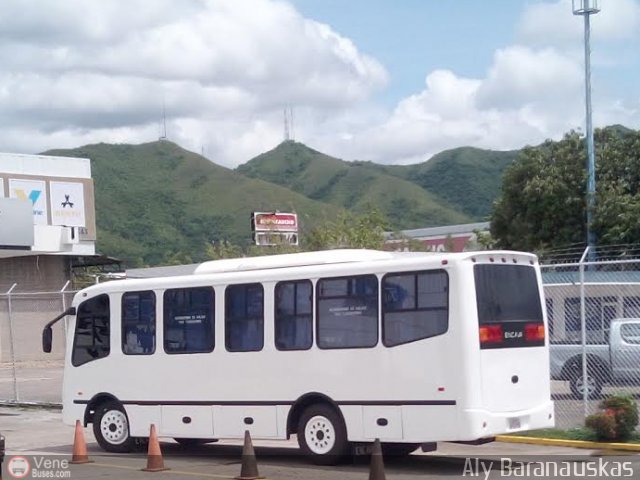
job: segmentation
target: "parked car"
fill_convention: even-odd
[[[581,343],[552,343],[550,347],[551,379],[569,381],[572,394],[576,398],[583,398],[585,387],[589,398],[596,398],[600,395],[603,385],[608,383],[618,385],[623,384],[640,385],[640,318],[611,320],[607,343],[586,345],[587,363],[587,379],[583,379],[582,359],[583,349]]]

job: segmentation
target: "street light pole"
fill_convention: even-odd
[[[591,88],[590,43],[590,16],[599,12],[598,0],[573,0],[573,11],[574,15],[580,15],[584,17],[584,45],[585,67],[585,87],[586,121],[587,163],[588,180],[587,181],[587,246],[590,252],[594,252],[596,241],[595,233],[593,230],[593,222],[595,203],[595,156],[592,119]]]
[[[587,335],[585,314],[584,273],[584,265],[585,255],[588,262],[592,262],[595,258],[594,251],[596,240],[592,225],[595,205],[595,157],[592,121],[590,67],[590,15],[599,13],[598,0],[573,0],[573,15],[582,15],[584,19],[585,76],[586,122],[587,160],[588,177],[587,186],[587,248],[580,263],[581,301],[581,321],[582,355],[583,402],[585,419],[588,413],[589,405],[588,379],[589,375],[588,358],[586,352]]]

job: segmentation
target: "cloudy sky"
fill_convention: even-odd
[[[539,142],[584,126],[584,90],[582,18],[572,15],[571,0],[455,0],[179,0],[2,0],[0,15],[0,151],[32,153],[99,142],[140,143],[156,140],[161,133],[162,108],[165,104],[168,139],[231,168],[277,145],[283,138],[283,108],[293,108],[295,139],[320,150],[348,160],[361,159],[387,163],[417,163],[444,149],[467,145],[505,150]],[[640,0],[600,0],[601,12],[592,18],[594,122],[598,126],[617,123],[640,129]]]

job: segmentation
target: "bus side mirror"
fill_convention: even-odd
[[[63,318],[68,315],[76,316],[76,311],[75,307],[70,307],[51,321],[45,325],[42,334],[42,348],[44,353],[50,353],[52,349],[52,326],[57,322]]]
[[[52,329],[49,325],[43,329],[42,336],[42,348],[44,353],[50,353],[52,349]]]

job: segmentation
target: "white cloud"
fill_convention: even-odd
[[[0,132],[0,143],[18,148],[9,132],[22,128],[43,133],[34,137],[30,149],[78,145],[88,137],[112,141],[128,131],[132,134],[131,142],[153,140],[144,136],[157,125],[164,98],[167,114],[180,139],[189,139],[189,131],[203,131],[229,124],[236,125],[235,131],[224,127],[226,144],[210,142],[218,146],[212,156],[221,156],[223,163],[236,163],[248,159],[232,152],[231,141],[235,138],[248,144],[268,136],[260,132],[260,115],[270,119],[288,103],[328,110],[354,105],[387,83],[387,72],[378,61],[360,52],[352,42],[325,25],[304,18],[288,3],[275,0],[188,0],[177,3],[166,0],[104,0],[97,2],[74,0],[4,0],[0,17],[0,105],[5,133]],[[88,135],[77,133],[96,130]]]
[[[349,132],[348,141],[335,141],[352,158],[365,158],[386,163],[412,163],[422,161],[443,150],[466,145],[500,150],[516,149],[528,144],[536,144],[548,138],[558,138],[571,129],[581,129],[584,124],[584,78],[579,60],[567,53],[549,47],[535,48],[515,45],[497,51],[485,77],[474,79],[461,77],[450,71],[436,70],[427,76],[424,90],[401,101],[389,117],[373,126]],[[640,99],[623,102],[596,95],[594,99],[596,125],[602,126],[617,123],[640,127]]]
[[[276,145],[282,139],[282,108],[295,105],[296,138],[313,147],[342,158],[397,163],[421,162],[444,149],[467,145],[506,150],[560,136],[571,128],[580,128],[584,122],[582,58],[582,22],[571,14],[571,1],[530,3],[524,10],[516,31],[517,43],[497,49],[485,74],[470,79],[445,68],[427,72],[424,88],[404,98],[389,110],[371,102],[372,94],[387,85],[389,75],[377,59],[362,53],[354,42],[324,24],[305,18],[284,0],[100,0],[3,0],[0,15],[0,141],[3,150],[31,152],[101,142],[144,142],[158,139],[163,101],[166,105],[169,138],[224,165],[234,166]],[[637,47],[640,43],[640,0],[602,0],[602,12],[593,17],[594,44],[607,45],[593,51],[597,64],[602,70],[637,61]],[[627,92],[610,92],[598,87],[594,81],[594,118],[597,125],[616,123],[640,127],[640,98]]]
[[[577,93],[582,86],[584,76],[582,67],[576,59],[550,48],[536,50],[521,46],[514,46],[499,50],[495,53],[494,61],[489,70],[487,77],[483,82],[479,92],[478,102],[481,107],[493,107],[497,108],[518,106],[533,103],[552,103],[563,101]]]
[[[536,144],[548,138],[558,139],[570,129],[583,129],[585,121],[582,19],[573,16],[571,0],[530,4],[525,10],[518,26],[519,43],[497,49],[485,75],[478,78],[464,78],[450,71],[438,70],[428,73],[424,90],[401,101],[391,114],[383,121],[344,133],[333,148],[344,151],[353,158],[365,158],[388,163],[412,163],[425,160],[442,150],[466,145],[496,149],[515,149],[527,144]],[[593,56],[596,66],[593,85],[594,122],[597,127],[617,123],[640,128],[640,95],[624,90],[609,90],[598,82],[608,70],[635,63],[637,69],[637,53],[640,46],[640,2],[636,0],[612,0],[600,2],[602,11],[592,18],[594,42],[601,42]],[[617,42],[626,41],[621,47]]]

